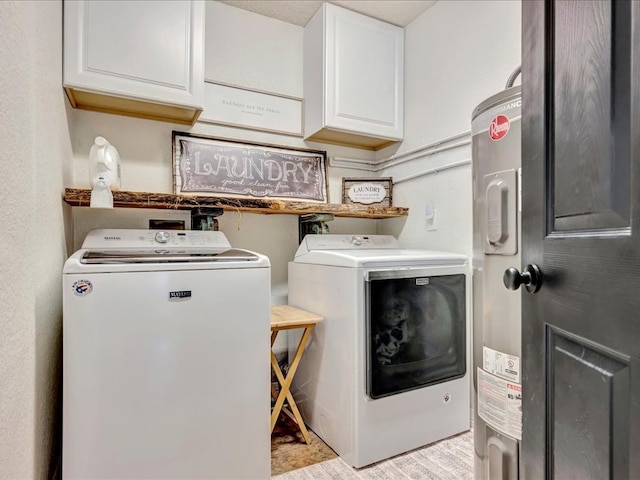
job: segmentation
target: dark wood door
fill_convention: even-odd
[[[587,0],[549,1],[523,0],[523,118],[522,122],[523,232],[522,267],[536,263],[542,272],[543,283],[538,293],[523,292],[522,344],[523,358],[523,416],[522,471],[524,479],[640,479],[640,270],[640,1],[609,1]]]

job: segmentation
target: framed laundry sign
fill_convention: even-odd
[[[293,149],[269,145],[252,144],[173,131],[172,137],[174,184],[174,192],[181,194],[280,199],[322,203],[328,203],[326,165],[326,152],[313,150]]]
[[[347,177],[342,180],[342,204],[357,204],[387,206],[392,206],[392,177],[363,178]]]

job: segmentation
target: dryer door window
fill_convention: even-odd
[[[465,274],[431,276],[421,275],[425,270],[420,271],[392,271],[369,272],[366,291],[367,383],[367,393],[370,398],[376,399],[462,377],[466,372],[466,335]]]

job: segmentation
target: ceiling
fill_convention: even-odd
[[[404,27],[436,3],[437,0],[331,0],[330,3],[342,6],[346,8],[399,26]],[[222,3],[299,26],[304,26],[326,0],[217,0]]]

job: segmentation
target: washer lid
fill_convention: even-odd
[[[168,249],[159,248],[154,250],[146,249],[113,249],[87,250],[80,256],[80,264],[119,264],[142,263],[183,263],[206,262],[219,262],[258,261],[260,257],[249,251],[231,248],[225,249]]]

